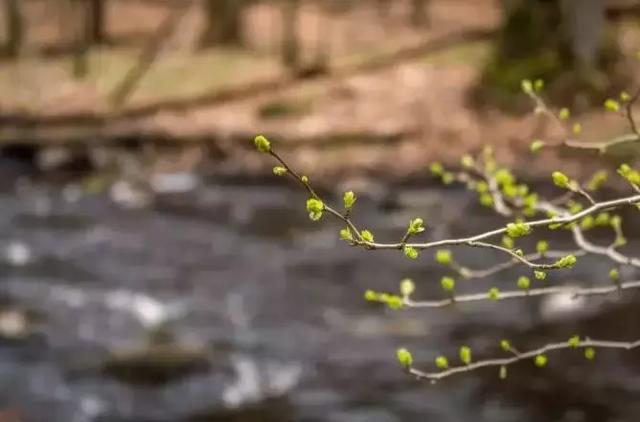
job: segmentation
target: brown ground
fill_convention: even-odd
[[[346,15],[329,18],[312,5],[305,7],[300,26],[307,51],[314,51],[320,39],[330,44],[333,73],[313,80],[292,82],[272,54],[277,47],[279,24],[277,11],[267,6],[256,6],[247,13],[247,50],[196,49],[197,37],[203,25],[198,8],[188,11],[158,60],[123,107],[113,110],[107,99],[135,62],[141,47],[137,44],[165,18],[169,10],[156,2],[115,0],[111,3],[109,32],[115,45],[91,53],[90,74],[84,82],[71,79],[66,55],[44,58],[32,53],[17,63],[4,62],[0,68],[0,107],[3,114],[27,116],[34,125],[8,119],[0,131],[0,139],[6,142],[39,139],[67,142],[100,136],[104,139],[127,135],[213,142],[223,159],[216,164],[215,172],[265,171],[265,161],[247,150],[255,133],[268,133],[293,161],[312,175],[330,174],[389,173],[395,176],[413,175],[431,160],[457,161],[463,153],[477,151],[484,145],[493,145],[502,161],[516,165],[522,172],[536,175],[560,165],[571,173],[580,172],[578,160],[571,161],[556,152],[543,154],[542,165],[528,165],[527,145],[543,129],[539,119],[515,117],[496,110],[469,108],[467,97],[491,48],[489,40],[457,42],[444,49],[426,48],[376,67],[364,66],[379,56],[431,41],[436,44],[464,32],[493,30],[499,21],[498,0],[433,0],[431,28],[419,30],[406,26],[403,2],[398,2],[389,16],[382,18],[371,8],[361,7]],[[44,8],[40,0],[30,2],[30,19],[35,28],[29,39],[29,52],[50,48],[60,33],[59,20],[49,18],[56,12]],[[588,138],[598,139],[620,131],[624,122],[616,117],[597,113],[581,116]],[[633,31],[622,31],[623,48],[631,51],[638,45]],[[258,84],[249,94],[235,95],[235,91]],[[63,119],[52,127],[51,117]],[[222,99],[220,93],[233,93]]]

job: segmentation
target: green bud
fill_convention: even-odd
[[[501,380],[505,380],[507,377],[507,368],[505,365],[501,365],[499,371],[499,377]]]
[[[620,105],[617,100],[612,99],[608,99],[604,102],[604,106],[606,110],[614,112],[618,112],[620,109]]]
[[[340,238],[347,241],[353,241],[353,236],[350,229],[348,228],[344,228],[340,230]]]
[[[455,286],[455,280],[452,278],[447,276],[443,276],[441,280],[441,285],[442,289],[446,292],[451,292],[454,290]]]
[[[537,242],[536,247],[536,251],[540,254],[545,254],[547,251],[548,253],[549,246],[548,242],[544,240],[541,240]]]
[[[418,250],[413,247],[405,245],[403,248],[403,251],[406,256],[411,259],[417,259],[419,255],[419,254]]]
[[[466,168],[472,168],[474,165],[474,161],[473,157],[467,154],[462,157],[461,162],[462,166]]]
[[[487,183],[484,181],[479,181],[476,185],[476,191],[479,193],[486,193],[489,191],[489,187]]]
[[[309,213],[310,220],[317,221],[322,217],[322,213],[324,209],[324,205],[322,201],[318,199],[314,198],[309,198],[306,203],[306,208]]]
[[[500,169],[495,173],[494,177],[497,183],[502,186],[507,185],[513,184],[515,182],[515,178],[511,172],[509,170],[505,169]]]
[[[547,275],[547,273],[543,271],[538,270],[534,270],[534,275],[535,279],[540,280],[545,280]]]
[[[540,140],[534,140],[530,145],[530,150],[532,153],[536,153],[546,146],[546,144],[544,141]]]
[[[624,102],[629,102],[631,99],[631,97],[629,93],[625,91],[622,91],[620,94],[620,100]]]
[[[501,240],[502,246],[503,246],[508,249],[513,249],[514,247],[514,239],[509,236],[503,236]]]
[[[578,335],[573,335],[568,341],[568,343],[569,347],[573,348],[577,348],[580,344],[580,336]]]
[[[444,356],[440,355],[442,356],[438,356],[435,360],[436,367],[443,370],[447,369],[449,366],[448,359]]]
[[[522,80],[521,85],[522,90],[525,94],[529,95],[533,94],[533,90],[534,90],[532,81],[531,80],[525,79],[526,80]]]
[[[374,237],[372,233],[368,230],[362,230],[360,234],[363,240],[370,243],[374,242]]]
[[[608,178],[608,174],[606,171],[602,170],[597,172],[596,172],[592,177],[587,184],[587,189],[591,191],[595,191],[599,189],[607,180]]]
[[[365,300],[368,301],[379,301],[379,294],[372,290],[366,290],[364,296]]]
[[[580,227],[584,230],[588,230],[594,227],[595,223],[595,219],[592,215],[588,215],[580,221]]]
[[[613,281],[615,282],[619,281],[620,277],[618,269],[614,268],[609,271],[609,278]]]
[[[479,198],[481,205],[488,207],[492,207],[494,204],[493,197],[488,193],[482,193]]]
[[[415,286],[414,282],[410,279],[406,278],[400,281],[400,291],[403,296],[410,296],[415,290]]]
[[[447,265],[451,264],[452,260],[452,254],[450,250],[446,249],[441,249],[436,251],[435,258],[436,262],[443,265]]]
[[[399,309],[403,307],[403,302],[402,298],[396,295],[389,295],[386,300],[386,303],[389,308],[395,310]]]
[[[548,360],[546,356],[542,354],[538,354],[534,359],[534,362],[537,367],[541,368],[545,366],[546,366]]]
[[[522,276],[518,278],[517,283],[518,288],[524,290],[528,290],[530,287],[530,280],[529,278],[525,276]]]
[[[462,346],[459,351],[459,355],[460,359],[465,365],[469,365],[470,364],[472,359],[472,355],[471,348],[467,346]]]
[[[302,175],[304,176],[301,176],[301,180],[304,184],[308,184],[309,183],[309,179],[306,175]]]
[[[346,210],[350,210],[353,206],[357,199],[355,195],[352,191],[347,191],[349,192],[345,192],[343,197],[344,207]]]
[[[279,166],[275,166],[273,169],[273,173],[277,176],[283,176],[287,174],[287,170],[285,167]]]
[[[448,185],[452,183],[455,179],[454,174],[449,172],[445,172],[442,176],[442,180],[443,184]]]
[[[541,92],[544,87],[544,81],[541,79],[536,79],[534,83],[534,90],[537,92]]]
[[[561,258],[553,264],[558,268],[572,268],[575,264],[577,261],[577,257],[576,259],[575,255],[570,254]]]
[[[552,178],[555,185],[562,188],[569,188],[570,184],[570,179],[564,173],[557,171],[556,171],[552,173]]]
[[[582,126],[581,124],[576,122],[572,127],[572,131],[574,135],[578,135],[581,134],[582,130]]]
[[[604,212],[598,214],[595,219],[595,225],[600,226],[608,226],[610,223],[610,214],[606,212]]]
[[[435,176],[442,176],[444,172],[444,168],[441,163],[437,162],[435,162],[430,165],[430,169],[431,173]]]
[[[512,351],[512,347],[509,341],[505,339],[504,339],[500,341],[500,346],[503,351],[508,352]]]
[[[595,353],[596,355],[595,349],[591,347],[589,347],[585,349],[584,354],[585,358],[589,360],[593,360],[595,357]]]
[[[506,231],[509,236],[513,238],[522,237],[520,236],[525,236],[531,233],[531,226],[523,222],[517,222],[515,223],[508,223],[506,226]]]
[[[498,300],[500,296],[500,292],[498,288],[497,287],[493,287],[489,289],[488,294],[488,298],[492,300]]]
[[[424,226],[424,222],[422,218],[416,218],[412,220],[411,220],[409,224],[408,233],[411,234],[417,234],[422,232],[425,230]]]
[[[411,367],[413,362],[413,358],[411,353],[405,348],[399,348],[396,353],[397,359],[399,363],[403,368],[407,369]]]
[[[570,117],[570,110],[566,107],[559,110],[558,116],[560,120],[565,121],[569,119]]]
[[[265,153],[267,153],[271,151],[271,147],[270,143],[267,138],[262,135],[259,135],[254,138],[254,143],[258,151]]]

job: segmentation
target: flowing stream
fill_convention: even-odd
[[[145,421],[346,422],[477,421],[635,421],[640,413],[640,351],[599,351],[595,362],[586,361],[578,350],[550,354],[548,367],[539,370],[527,361],[510,368],[507,380],[499,381],[497,369],[482,370],[433,384],[408,378],[395,363],[395,349],[401,345],[412,349],[417,367],[433,370],[433,359],[443,352],[455,363],[459,345],[470,345],[476,357],[501,355],[497,342],[506,337],[521,350],[537,347],[547,342],[565,340],[575,333],[596,338],[633,340],[640,337],[640,297],[632,293],[577,302],[539,299],[476,303],[435,310],[392,311],[362,300],[364,289],[396,291],[400,278],[412,277],[417,283],[416,298],[442,298],[438,279],[448,271],[435,263],[429,250],[415,263],[396,251],[366,251],[349,247],[338,239],[336,221],[310,222],[304,210],[304,193],[281,185],[200,183],[190,192],[159,195],[150,204],[131,209],[118,205],[106,194],[80,194],[69,188],[40,182],[5,190],[0,196],[0,415],[14,415],[33,422]],[[360,196],[355,218],[382,240],[398,240],[410,217],[422,216],[428,225],[426,238],[461,236],[505,224],[461,190],[405,186],[383,200]],[[609,261],[586,256],[565,276],[552,274],[541,284],[576,283],[608,283]],[[527,271],[517,267],[488,280],[458,281],[459,292],[486,291],[490,287],[515,288],[515,279]],[[474,269],[502,261],[503,256],[457,247],[454,257]],[[628,226],[629,251],[639,255],[640,224]],[[552,232],[552,246],[570,249],[569,238]]]

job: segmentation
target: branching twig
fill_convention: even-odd
[[[563,342],[548,344],[537,349],[524,352],[519,352],[512,350],[514,356],[509,357],[483,360],[471,363],[467,365],[454,367],[438,372],[425,372],[412,367],[408,367],[407,371],[419,379],[426,379],[436,381],[458,374],[469,372],[486,367],[505,367],[523,360],[532,359],[552,351],[575,348],[601,348],[629,350],[640,347],[640,340],[629,342],[598,340],[586,339],[580,341],[577,345],[573,345],[568,342]]]
[[[515,291],[504,291],[499,293],[497,298],[491,300],[497,300],[514,299],[557,294],[570,294],[574,298],[589,296],[604,295],[624,290],[640,288],[640,280],[620,283],[615,285],[600,286],[584,288],[575,287],[557,286]],[[453,296],[447,299],[426,301],[415,301],[407,297],[403,298],[403,305],[407,308],[437,308],[449,306],[455,303],[464,303],[490,300],[487,293],[476,293],[472,294]]]

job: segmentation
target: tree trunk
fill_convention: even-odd
[[[243,0],[206,0],[205,4],[206,10],[207,26],[201,40],[202,46],[221,45],[242,45],[242,12],[244,4]]]
[[[606,5],[606,0],[564,0],[563,9],[563,17],[565,25],[567,37],[577,66],[582,70],[589,72],[596,68],[596,63],[601,46],[602,36],[605,23]]]
[[[297,31],[300,0],[282,0],[282,62],[285,67],[295,70],[299,67],[300,57],[300,50],[298,34]]]
[[[6,9],[5,10],[7,22],[7,44],[6,46],[7,54],[12,57],[17,57],[19,54],[23,44],[24,35],[23,16],[21,12],[20,5],[21,0],[5,0]]]
[[[605,43],[603,37],[605,21],[605,0],[503,0],[504,16],[492,59],[485,69],[479,89],[485,92],[509,109],[513,106],[513,99],[520,95],[520,84],[523,79],[544,79],[552,92],[554,82],[558,81],[558,98],[563,97],[565,104],[570,104],[574,94],[590,92],[589,96],[595,96],[598,91],[602,92],[614,84],[620,75],[612,76],[620,56],[616,43]]]
[[[102,44],[106,41],[105,26],[105,0],[88,0],[88,17],[87,15],[88,24],[86,28],[86,36],[91,44]]]
[[[424,27],[428,26],[430,21],[429,17],[428,8],[429,0],[412,0],[411,18],[411,22],[414,27]]]
[[[89,4],[84,0],[72,0],[71,4],[72,8],[72,23],[73,37],[72,73],[75,79],[83,79],[88,75],[89,69],[88,56],[90,44],[87,36],[89,24]]]

